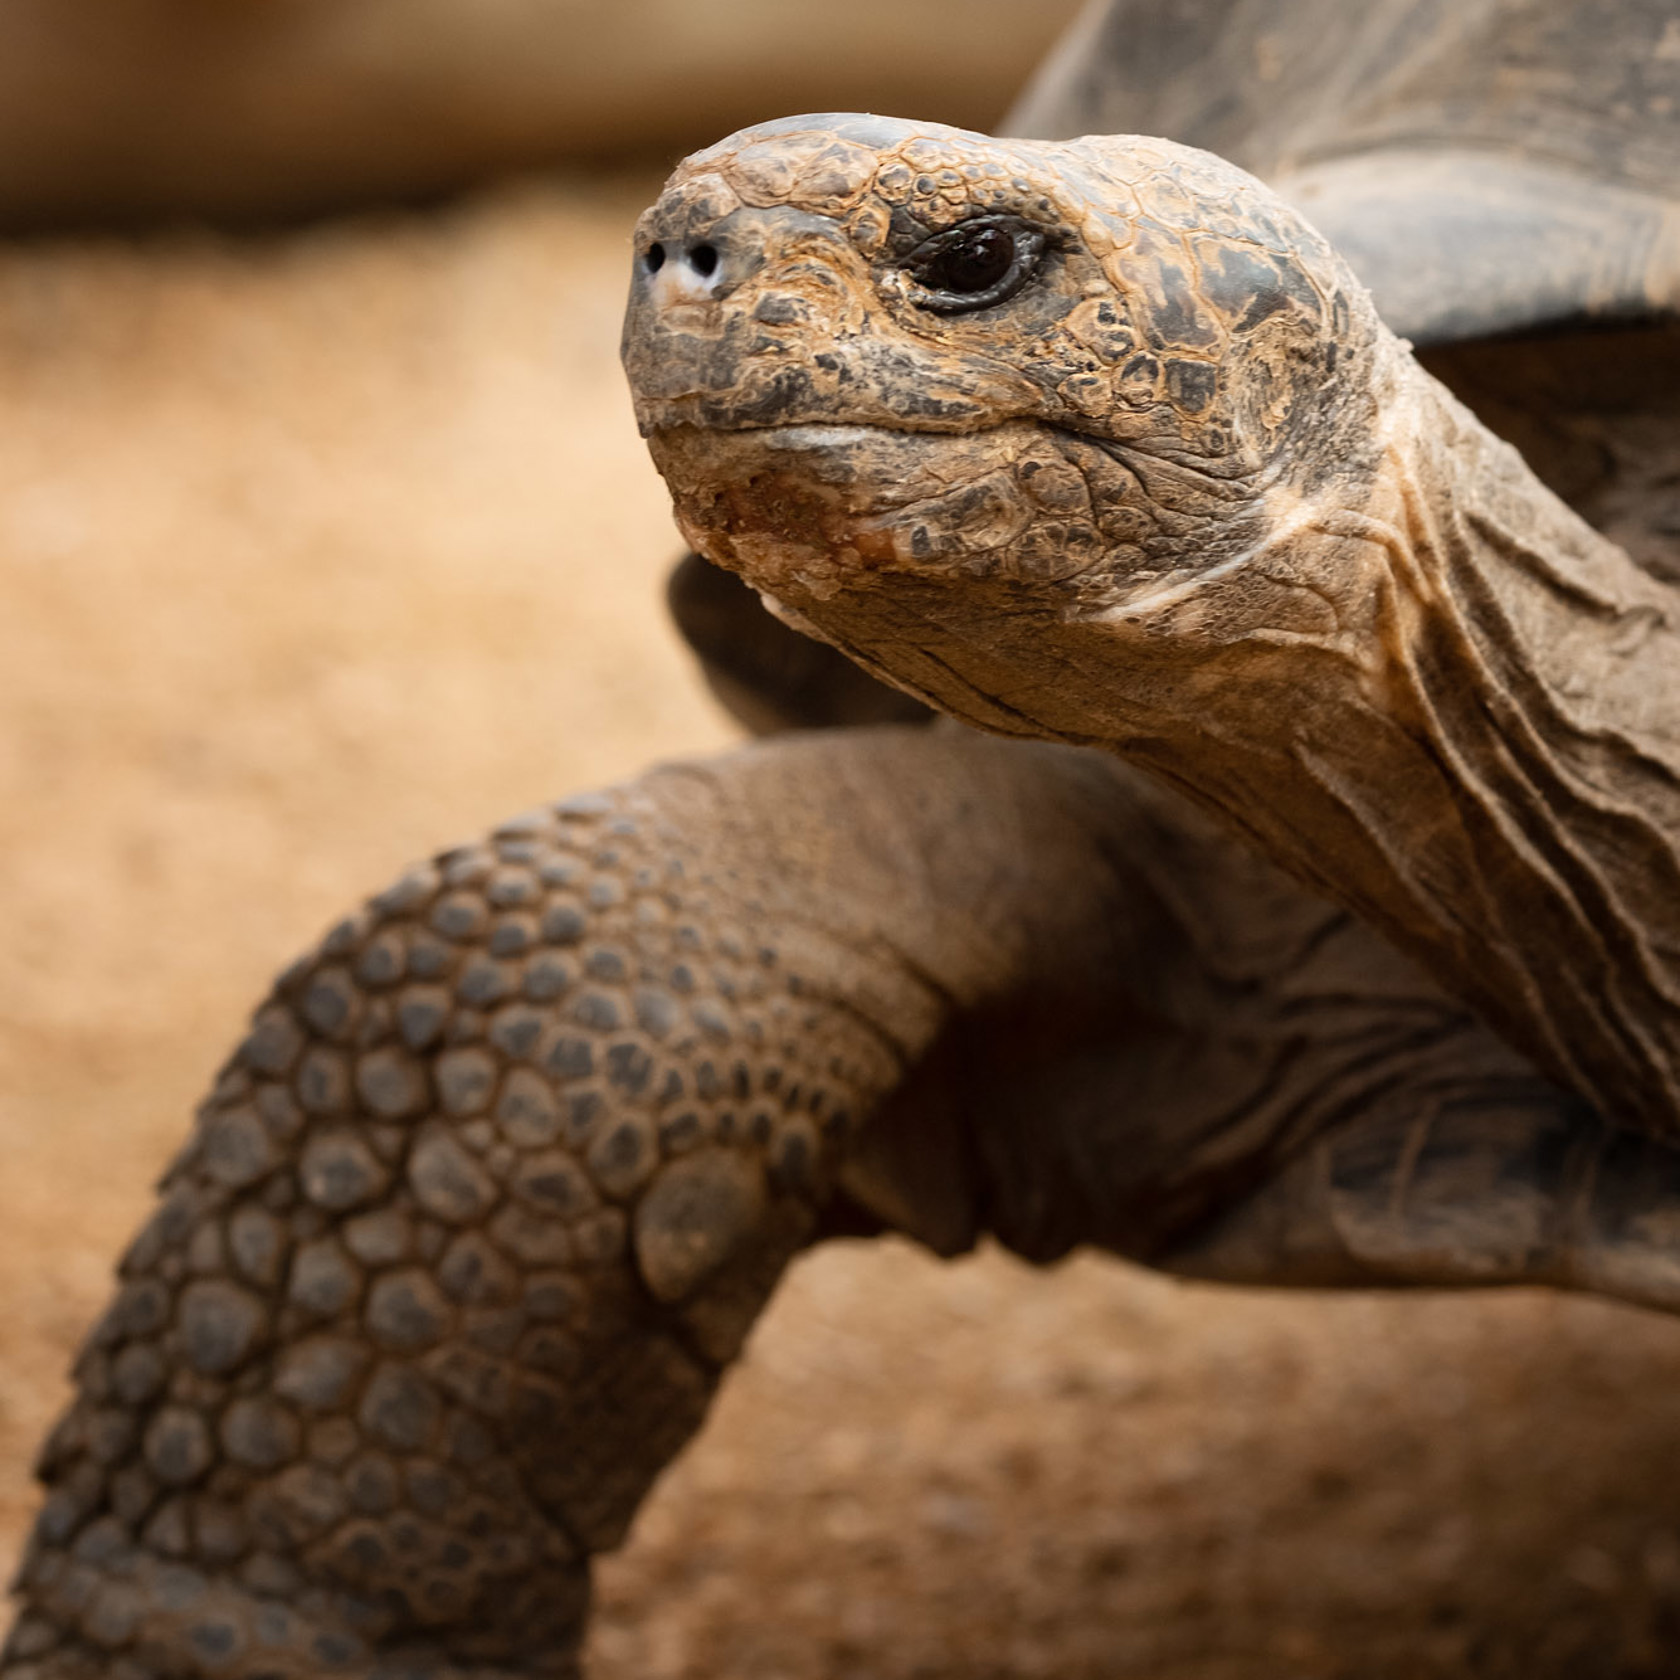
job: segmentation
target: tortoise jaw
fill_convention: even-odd
[[[695,549],[783,602],[828,601],[844,589],[896,574],[964,579],[1011,578],[1050,584],[1073,577],[1091,566],[1103,552],[1088,484],[1067,453],[1081,442],[1036,421],[1013,419],[962,436],[859,424],[808,424],[731,430],[676,425],[650,434],[650,451],[671,492],[678,525]]]
[[[649,438],[653,457],[671,490],[678,523],[691,544],[716,562],[739,572],[755,586],[783,599],[830,599],[849,583],[885,569],[943,570],[961,539],[975,540],[951,499],[971,507],[990,477],[982,461],[957,458],[930,436],[869,426],[818,424],[730,431],[678,426]],[[1002,498],[994,496],[993,537],[1006,539],[1014,522]]]

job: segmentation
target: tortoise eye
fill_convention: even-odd
[[[905,266],[916,288],[912,300],[935,313],[956,313],[983,309],[1007,300],[1018,292],[1035,271],[1045,245],[1044,231],[1013,217],[988,216],[963,222],[929,238],[905,259]]]

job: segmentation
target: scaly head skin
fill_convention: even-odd
[[[641,223],[624,350],[641,424],[693,545],[748,578],[792,619],[950,711],[995,730],[1093,740],[1100,703],[1067,669],[1091,665],[1092,687],[1112,692],[1111,660],[1082,627],[1128,621],[1146,666],[1151,641],[1230,640],[1277,618],[1277,597],[1298,583],[1265,575],[1268,539],[1370,452],[1369,397],[1348,363],[1376,364],[1383,338],[1362,291],[1329,247],[1258,183],[1214,157],[1161,141],[1120,138],[1043,145],[873,117],[823,115],[753,128],[685,162]],[[1238,597],[1227,583],[1215,599],[1202,585],[1247,573]],[[1325,616],[1309,590],[1307,617]]]
[[[987,729],[1117,749],[1216,809],[1287,867],[1383,928],[1552,1072],[1630,1120],[1680,1134],[1680,616],[1673,597],[1539,485],[1520,460],[1416,366],[1344,264],[1299,216],[1244,172],[1191,149],[1135,136],[1038,144],[872,117],[815,115],[750,129],[685,162],[639,226],[624,353],[640,421],[690,543],[752,583],[784,618],[933,705]]]

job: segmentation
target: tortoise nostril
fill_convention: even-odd
[[[690,261],[696,273],[703,278],[709,278],[717,269],[719,258],[716,248],[707,242],[694,247],[690,253]]]
[[[656,242],[650,246],[645,254],[644,260],[648,272],[655,273],[663,266],[666,254],[662,243]]]

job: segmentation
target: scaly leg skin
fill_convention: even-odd
[[[532,816],[402,877],[283,976],[201,1111],[192,1141],[165,1177],[161,1207],[122,1260],[120,1293],[78,1360],[78,1397],[40,1458],[49,1493],[18,1581],[26,1606],[0,1667],[8,1680],[107,1678],[574,1674],[590,1553],[616,1544],[650,1481],[690,1434],[786,1259],[811,1235],[837,1143],[890,1084],[937,1010],[924,984],[829,933],[787,877],[753,874],[774,847],[735,846],[734,799],[810,796],[798,779],[749,765],[663,778]]]
[[[891,1166],[865,1166],[860,1204],[835,1191],[839,1155],[961,1007],[1057,964],[1075,981],[1108,956],[1077,883],[1104,884],[1086,777],[1057,797],[1059,756],[907,731],[769,746],[540,812],[403,876],[283,976],[201,1111],[192,1140],[164,1179],[161,1207],[122,1260],[120,1292],[77,1362],[78,1396],[39,1460],[48,1496],[16,1583],[24,1606],[0,1666],[6,1680],[299,1680],[320,1675],[498,1677],[575,1674],[591,1553],[615,1545],[659,1469],[689,1437],[787,1258],[820,1227],[875,1228],[894,1197]],[[936,1193],[927,1224],[969,1241],[974,1218]],[[916,1102],[899,1097],[894,1112],[914,1136]]]
[[[789,1255],[824,1231],[900,1228],[949,1253],[989,1228],[1035,1259],[1090,1240],[1145,1259],[1163,1256],[1354,1112],[1404,1110],[1408,1079],[1461,1095],[1523,1087],[1538,1110],[1563,1102],[1399,957],[1098,755],[934,727],[788,739],[535,814],[404,876],[284,975],[220,1078],[77,1366],[78,1396],[40,1459],[48,1496],[17,1581],[23,1607],[0,1667],[4,1680],[515,1680],[576,1674],[591,1554],[617,1544],[651,1481],[688,1438]]]

